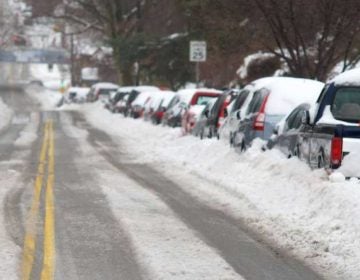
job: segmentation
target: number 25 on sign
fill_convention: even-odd
[[[207,53],[207,45],[205,41],[191,41],[190,44],[190,61],[193,62],[204,62],[206,61]]]

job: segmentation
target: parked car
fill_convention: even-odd
[[[148,86],[137,86],[139,87],[135,87],[128,95],[127,101],[125,107],[123,111],[124,115],[127,116],[129,115],[132,109],[132,104],[141,92],[148,92],[159,91],[159,89],[158,87]]]
[[[152,98],[156,97],[157,91],[143,91],[142,93],[141,91],[132,103],[130,109],[130,117],[134,118],[138,118],[143,117],[144,112],[147,105],[151,103]]]
[[[255,92],[263,87],[269,80],[265,78],[256,80],[249,84],[243,89],[240,92],[233,101],[233,102],[229,104],[227,111],[229,116],[225,119],[224,123],[219,130],[221,137],[222,138],[229,142],[230,145],[233,146],[235,137],[238,130],[241,119],[244,119],[246,110],[252,99]]]
[[[303,103],[298,106],[289,114],[282,120],[277,124],[274,130],[274,134],[272,135],[264,148],[267,149],[271,149],[274,147],[276,147],[284,153],[287,157],[298,156],[299,152],[299,137],[302,132],[303,128],[302,122],[306,111],[310,110],[311,105],[308,103]],[[314,100],[313,107],[315,103]]]
[[[108,110],[114,113],[118,113],[119,111],[116,105],[121,100],[135,88],[133,87],[120,87],[117,91],[109,100],[107,107]]]
[[[182,100],[181,96],[178,91],[174,97],[169,104],[165,112],[164,113],[162,120],[162,124],[165,126],[176,127],[181,126],[181,122],[182,116],[183,113],[186,108],[186,103]]]
[[[222,93],[221,91],[210,89],[193,89],[191,90],[184,90],[181,92],[183,99],[185,102],[185,108],[184,113],[181,121],[182,127],[184,134],[192,133],[191,132],[199,116],[207,104],[211,99],[218,98]]]
[[[151,101],[148,110],[149,110],[148,114],[148,118],[151,119],[152,123],[155,124],[159,124],[161,123],[165,113],[167,110],[171,102],[176,98],[175,96],[175,92],[169,91],[159,91],[155,97]]]
[[[312,98],[315,94],[319,94],[324,85],[323,83],[307,79],[280,77],[269,77],[261,81],[261,88],[255,91],[249,105],[247,106],[244,118],[241,118],[238,129],[234,137],[234,145],[244,150],[248,147],[255,138],[260,138],[267,141],[273,133],[276,124],[297,106],[302,103]]]
[[[99,100],[104,100],[108,98],[111,92],[115,92],[118,90],[119,86],[115,84],[111,83],[98,83],[92,86],[88,95],[88,101],[89,101],[93,102]]]
[[[201,137],[199,138],[202,139],[206,136],[204,135],[208,136],[209,135],[205,133],[205,131],[207,124],[208,118],[208,114],[211,110],[215,103],[216,103],[217,99],[214,98],[210,100],[204,108],[198,118],[192,131],[192,134],[197,137]]]
[[[130,93],[127,93],[118,101],[117,102],[114,109],[114,113],[121,113],[125,115],[125,111],[127,107],[128,100]]]
[[[240,92],[237,90],[228,90],[216,99],[216,101],[211,108],[211,110],[204,112],[207,117],[207,121],[205,126],[202,132],[206,137],[210,138],[215,137],[220,138],[219,132],[219,128],[225,123],[225,119],[228,115],[227,107],[236,97]]]
[[[65,99],[67,103],[82,103],[86,102],[87,98],[88,93],[89,95],[90,89],[91,88],[83,87],[70,87],[66,93],[65,95]]]
[[[360,177],[359,157],[360,151],[360,69],[354,69],[339,75],[325,86],[314,107],[306,111],[303,117],[303,127],[300,132],[297,147],[299,157],[309,163],[312,168],[324,168],[330,171],[339,168],[344,175],[348,177]]]

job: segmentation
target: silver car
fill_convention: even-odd
[[[245,151],[256,137],[267,141],[271,136],[277,123],[279,122],[297,106],[302,103],[314,103],[323,88],[324,84],[317,81],[306,79],[283,77],[271,77],[261,79],[261,87],[255,91],[249,104],[240,120],[238,128],[234,137],[234,145]]]

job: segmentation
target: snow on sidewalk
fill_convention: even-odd
[[[114,115],[102,109],[102,103],[80,106],[71,106],[71,108],[81,110],[93,125],[105,131],[129,151],[128,159],[149,163],[178,180],[187,181],[186,190],[212,205],[242,219],[252,229],[277,248],[301,259],[321,273],[328,279],[360,279],[360,222],[358,218],[360,211],[360,185],[358,180],[347,181],[337,180],[331,182],[323,170],[311,171],[306,165],[295,158],[288,160],[279,152],[275,150],[264,153],[260,151],[261,143],[255,142],[252,149],[239,156],[223,142],[209,139],[202,141],[191,136],[182,137],[180,130],[154,126],[141,120],[125,119],[118,115]]]

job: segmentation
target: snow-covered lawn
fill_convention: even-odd
[[[181,130],[152,125],[141,120],[126,119],[119,115],[112,114],[104,110],[101,103],[81,106],[70,106],[66,109],[79,110],[83,112],[92,125],[107,132],[128,151],[128,156],[125,160],[151,164],[178,182],[186,190],[214,207],[224,210],[235,217],[240,218],[255,232],[275,247],[301,259],[326,276],[327,279],[360,279],[360,222],[358,218],[360,211],[360,185],[358,180],[343,181],[341,176],[334,176],[332,181],[323,170],[312,171],[296,158],[288,160],[277,150],[269,151],[265,153],[260,151],[261,142],[257,141],[249,151],[240,155],[236,153],[222,141],[212,140],[200,140],[191,136],[181,136]]]

